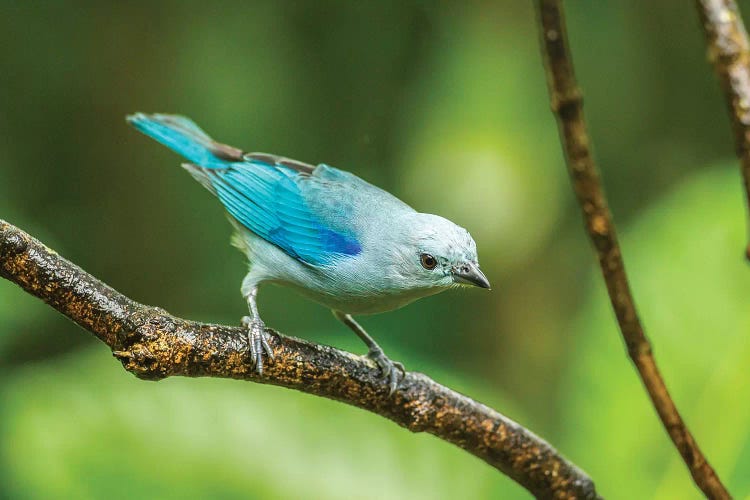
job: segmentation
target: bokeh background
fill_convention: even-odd
[[[246,263],[229,244],[230,229],[219,204],[179,167],[179,157],[127,127],[123,116],[134,111],[178,112],[192,117],[216,138],[247,150],[264,151],[347,169],[401,197],[419,210],[441,214],[468,228],[477,241],[481,263],[494,289],[447,292],[391,313],[360,319],[392,357],[496,408],[540,434],[591,475],[606,498],[700,498],[655,415],[625,354],[566,176],[555,124],[549,109],[531,2],[330,1],[240,2],[19,2],[0,1],[0,214],[130,297],[191,319],[236,324],[246,309],[238,290]],[[525,491],[479,460],[428,435],[414,435],[379,417],[333,402],[277,388],[226,380],[176,378],[150,384],[133,378],[94,338],[8,282],[0,282],[0,498],[528,498]],[[709,459],[738,499],[750,495],[750,270],[742,258],[746,210],[726,112],[692,5],[677,1],[621,0],[605,2],[568,2],[567,15],[576,67],[585,93],[589,123],[638,305],[670,389]],[[259,298],[265,322],[283,332],[361,353],[364,347],[324,309],[282,289],[267,288]]]

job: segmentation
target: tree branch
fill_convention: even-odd
[[[705,34],[708,47],[708,59],[713,65],[724,92],[735,136],[736,152],[739,157],[750,214],[750,45],[740,12],[734,0],[696,0],[696,5]],[[746,258],[750,261],[750,242],[746,248]]]
[[[492,409],[435,382],[423,374],[408,372],[394,395],[390,397],[388,385],[380,378],[376,366],[367,359],[328,347],[274,333],[271,343],[276,360],[259,377],[248,357],[244,329],[203,324],[175,317],[161,309],[137,303],[99,281],[24,232],[0,219],[0,275],[47,303],[107,344],[126,369],[142,379],[158,380],[171,376],[206,376],[239,379],[281,386],[340,401],[381,415],[414,432],[427,432],[464,449],[510,477],[538,497],[557,498],[598,498],[592,481],[586,474],[564,458],[546,442],[523,427]]]
[[[679,413],[668,391],[655,361],[649,341],[646,336],[638,316],[625,271],[624,264],[611,215],[592,154],[583,111],[583,99],[575,77],[560,0],[539,0],[539,17],[541,41],[552,109],[556,116],[565,155],[574,190],[583,212],[586,230],[595,248],[614,311],[629,354],[664,426],[687,466],[696,484],[710,498],[729,498],[729,494],[702,453]]]
[[[748,206],[750,210],[750,46],[740,12],[734,0],[696,0],[695,5],[698,10],[708,46],[708,58],[713,64],[720,81],[729,109],[729,114],[734,132],[734,138],[748,200]],[[746,257],[750,261],[750,242],[744,252]],[[750,239],[750,223],[748,229],[748,239]]]

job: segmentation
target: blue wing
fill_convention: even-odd
[[[325,220],[344,220],[346,214],[321,212],[319,200],[306,200],[305,182],[311,182],[312,166],[291,160],[263,154],[244,154],[238,149],[216,143],[189,119],[171,115],[144,115],[140,113],[127,118],[136,128],[186,157],[192,163],[184,165],[192,175],[219,198],[231,216],[252,232],[281,248],[293,257],[312,265],[325,265],[340,257],[359,254],[362,248],[354,235],[344,230],[334,230]],[[337,205],[331,203],[330,208],[335,210]]]
[[[358,254],[362,249],[353,235],[331,229],[323,221],[323,217],[313,212],[305,199],[300,183],[305,182],[304,175],[286,167],[252,160],[234,164],[225,169],[202,170],[210,178],[213,189],[228,211],[238,222],[258,235],[282,248],[289,254],[305,262],[316,265],[328,263],[337,256]],[[331,214],[336,219],[339,214]]]

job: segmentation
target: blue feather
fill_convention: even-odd
[[[212,175],[212,182],[218,197],[231,215],[243,225],[258,235],[282,248],[291,255],[305,262],[316,265],[327,264],[338,255],[357,255],[362,248],[353,236],[336,231],[325,225],[319,215],[313,212],[305,199],[301,184],[309,181],[309,177],[287,169],[257,161],[247,161],[240,163],[234,163],[227,169],[207,172]]]
[[[229,147],[216,143],[188,118],[169,115],[145,115],[140,113],[127,118],[137,129],[179,153],[193,163],[184,165],[201,183],[217,196],[232,217],[250,231],[281,248],[293,257],[312,265],[323,265],[331,263],[342,256],[359,254],[362,249],[354,235],[335,230],[323,221],[329,217],[322,217],[319,211],[312,209],[305,196],[305,183],[315,182],[313,175],[279,163],[271,163],[272,155],[245,156],[245,161],[230,161],[216,154]],[[325,173],[341,172],[324,166]],[[334,213],[334,218],[345,219],[345,214]],[[268,162],[257,158],[269,158]]]
[[[206,168],[223,168],[227,166],[227,162],[216,156],[211,149],[213,145],[213,140],[191,120],[185,117],[174,115],[146,115],[141,112],[127,117],[128,122],[144,134],[149,136],[183,156],[191,162]]]

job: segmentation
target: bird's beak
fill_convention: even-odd
[[[487,289],[491,288],[488,280],[479,268],[478,265],[471,262],[466,262],[452,268],[452,274],[454,282],[472,285]]]

